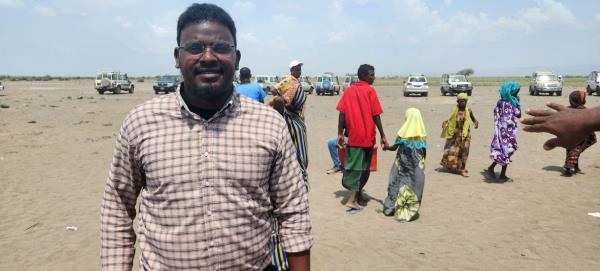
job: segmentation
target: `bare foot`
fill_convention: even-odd
[[[358,205],[359,204],[353,203],[346,203],[345,206],[352,209],[360,209],[363,208]]]
[[[460,170],[460,175],[464,177],[469,177],[468,171],[464,170],[462,170],[461,172]]]

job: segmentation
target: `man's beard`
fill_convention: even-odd
[[[220,89],[216,87],[213,83],[206,83],[202,84],[193,92],[196,97],[200,99],[207,100],[215,100],[223,97],[224,96],[228,96],[230,93],[230,89],[227,87]]]

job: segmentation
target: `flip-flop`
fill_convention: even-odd
[[[348,208],[346,211],[347,214],[349,215],[353,215],[362,211],[364,209],[362,208]]]

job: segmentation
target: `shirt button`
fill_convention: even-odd
[[[209,209],[207,212],[208,217],[209,216],[213,215],[212,214],[212,213]]]
[[[208,157],[209,153],[208,155],[208,152],[204,152],[203,155],[204,157]]]

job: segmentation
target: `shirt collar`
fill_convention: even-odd
[[[176,96],[176,101],[178,106],[179,112],[182,117],[191,117],[199,120],[210,121],[222,115],[227,115],[235,113],[235,109],[240,107],[240,103],[239,94],[234,90],[225,104],[208,120],[206,120],[191,111],[185,101],[182,97],[181,92],[184,88],[183,81],[175,94]]]

